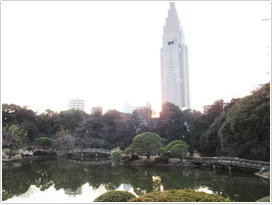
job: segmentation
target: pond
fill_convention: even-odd
[[[138,196],[150,192],[160,190],[191,188],[197,190],[219,194],[236,202],[253,202],[263,197],[270,195],[270,180],[260,178],[254,175],[252,171],[245,170],[233,171],[230,173],[227,171],[214,171],[208,168],[176,167],[158,167],[154,168],[140,167],[114,166],[107,163],[110,161],[86,162],[78,161],[58,158],[58,159],[37,160],[14,163],[3,164],[2,169],[2,201],[12,203],[90,203],[98,196],[110,190],[126,190]]]

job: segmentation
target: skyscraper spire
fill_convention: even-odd
[[[175,2],[170,2],[170,10],[171,10],[175,9]]]
[[[178,16],[178,13],[175,7],[175,2],[170,2],[170,10],[168,10],[168,17],[166,18],[166,22],[164,28],[164,37],[169,38],[167,37],[177,36],[181,31],[180,37],[181,35],[181,40],[183,44],[185,43],[184,40],[183,30],[181,26],[180,20]]]
[[[168,10],[168,14],[165,25],[163,29],[163,46],[161,50],[161,78],[162,100],[162,104],[168,101],[177,105],[182,109],[190,108],[190,102],[189,81],[188,58],[188,48],[185,44],[185,40],[183,32],[178,15],[174,2],[170,2],[170,10]]]

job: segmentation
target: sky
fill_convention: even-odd
[[[151,102],[152,109],[159,112],[161,108],[160,59],[160,50],[162,46],[163,27],[170,7],[169,1],[17,1],[1,1],[1,102],[23,106],[27,106],[36,111],[43,112],[46,108],[58,112],[68,109],[68,102],[72,99],[85,99],[85,112],[90,113],[92,107],[101,106],[104,112],[110,109],[116,109],[123,112],[125,102],[137,106],[145,105],[147,101]],[[271,80],[271,1],[177,1],[176,6],[185,37],[185,42],[189,48],[189,63],[191,87],[191,108],[203,112],[203,106],[212,104],[218,99],[230,100],[234,97],[241,97],[250,94],[256,84],[262,84]]]

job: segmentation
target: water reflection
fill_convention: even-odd
[[[81,195],[83,192],[84,188],[83,184],[81,187],[77,188],[77,190],[75,191],[70,190],[72,189],[65,189],[65,194],[67,194],[67,195],[75,197],[77,195]]]
[[[24,195],[21,202],[25,202],[33,195],[38,195],[35,190],[37,190],[45,195],[55,193],[59,196],[63,194],[71,199],[71,196],[81,202],[89,203],[94,197],[110,190],[127,190],[137,195],[141,195],[153,191],[161,191],[171,189],[176,189],[191,188],[197,190],[205,191],[209,193],[216,193],[235,201],[245,202],[248,201],[255,201],[260,198],[270,194],[270,187],[269,180],[261,179],[248,172],[233,172],[230,176],[228,172],[214,172],[208,169],[178,168],[156,168],[126,167],[112,166],[106,163],[105,164],[79,163],[62,159],[54,160],[39,160],[26,162],[22,162],[20,165],[16,164],[6,164],[2,166],[2,193],[3,201],[11,201],[27,192],[28,197]]]

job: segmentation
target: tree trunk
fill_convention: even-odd
[[[56,150],[57,151],[58,151],[59,145],[59,141],[57,141]]]
[[[9,158],[7,159],[11,159],[12,154],[13,150],[12,145],[10,148]]]
[[[150,159],[150,152],[147,152],[147,159]]]

